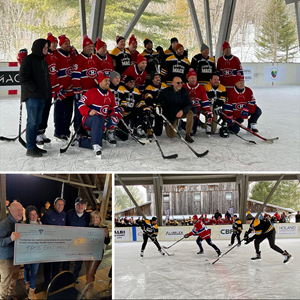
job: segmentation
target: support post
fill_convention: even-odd
[[[101,204],[100,213],[103,222],[103,224],[106,218],[106,215],[108,207],[109,200],[111,195],[112,187],[112,174],[107,174],[106,177],[103,192],[103,196]]]
[[[211,26],[210,15],[209,0],[204,0],[204,9],[205,15],[206,33],[206,38],[210,51],[210,56],[213,57],[213,52],[212,39]]]
[[[148,5],[150,1],[151,0],[143,0],[142,4],[141,4],[133,18],[126,29],[125,30],[123,34],[123,36],[125,39],[126,40],[129,36],[129,35],[132,31],[135,26],[143,13]]]
[[[0,174],[0,221],[4,220],[6,217],[6,175],[4,174]]]
[[[81,37],[83,37],[87,32],[86,17],[85,0],[79,0],[79,7],[80,17],[81,33]]]
[[[94,0],[92,3],[90,19],[89,38],[90,36],[91,40],[95,42],[98,35],[101,39],[102,38],[102,34],[104,21],[105,8],[106,4],[106,0]]]
[[[198,45],[200,50],[203,42],[203,40],[199,24],[193,0],[187,0],[192,20],[196,34]]]
[[[162,178],[160,174],[154,174],[153,177],[154,192],[155,198],[155,203],[156,209],[155,213],[157,218],[157,224],[158,226],[162,226],[163,225],[162,214],[162,194],[163,182]]]
[[[246,222],[246,217],[247,201],[248,197],[249,179],[249,175],[245,174],[241,175],[240,173],[237,177],[237,179],[236,183],[238,184],[239,194],[239,217],[243,224],[244,223]]]
[[[296,1],[295,4],[296,19],[297,27],[298,39],[299,51],[300,49],[300,6],[299,1]]]

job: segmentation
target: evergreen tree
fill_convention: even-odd
[[[269,4],[266,11],[263,23],[262,23],[260,35],[258,37],[255,41],[259,47],[256,49],[255,54],[257,58],[261,61],[283,62],[287,62],[294,58],[297,51],[293,51],[298,47],[295,43],[297,39],[296,25],[291,20],[284,0],[270,0]]]
[[[134,206],[134,203],[133,203],[128,195],[122,187],[116,187],[115,190],[115,211],[117,211],[125,209]],[[128,189],[138,204],[140,204],[144,202],[143,199],[143,194],[139,188],[135,186],[129,186]]]

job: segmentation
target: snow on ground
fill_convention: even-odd
[[[0,141],[0,171],[17,171],[21,172],[34,171],[67,172],[71,171],[108,172],[116,171],[123,172],[141,171],[146,172],[163,172],[182,171],[191,172],[237,171],[241,172],[258,171],[299,171],[300,167],[299,150],[300,138],[300,86],[274,86],[272,87],[260,87],[252,88],[256,99],[263,112],[258,124],[259,134],[266,138],[280,137],[275,143],[270,144],[241,129],[239,134],[244,138],[256,141],[257,145],[250,144],[234,136],[224,140],[217,134],[207,137],[204,130],[199,128],[195,138],[195,142],[190,146],[198,152],[203,152],[208,149],[210,153],[202,158],[197,158],[189,148],[177,137],[169,139],[164,132],[158,139],[165,155],[177,153],[179,158],[170,160],[164,160],[155,142],[143,146],[136,143],[131,139],[125,142],[119,141],[117,147],[113,147],[104,142],[104,146],[101,160],[96,159],[92,150],[72,146],[64,155],[59,155],[59,149],[63,144],[53,140],[53,107],[49,119],[49,126],[46,133],[52,140],[51,146],[45,147],[49,153],[41,158],[31,158],[26,156],[26,150],[18,141],[14,142]],[[0,136],[16,137],[18,133],[19,103],[18,98],[0,99]],[[26,109],[23,103],[22,129],[26,127]],[[181,135],[185,137],[185,132],[181,130]]]
[[[204,255],[198,255],[198,247],[195,241],[182,241],[167,250],[169,254],[174,254],[174,256],[161,256],[154,245],[149,240],[143,258],[139,257],[142,242],[124,243],[115,243],[115,299],[122,299],[254,299],[299,299],[299,272],[298,268],[300,256],[299,247],[299,239],[277,239],[276,244],[293,255],[294,259],[287,265],[283,263],[283,256],[269,248],[268,240],[261,243],[262,261],[250,261],[254,254],[254,243],[235,248],[213,265],[211,263],[217,259],[216,252],[203,241]],[[224,254],[229,249],[227,240],[215,240],[214,242]],[[163,241],[161,245],[170,246],[173,242]]]

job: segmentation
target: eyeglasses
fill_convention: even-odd
[[[183,82],[176,82],[178,85],[183,84]]]

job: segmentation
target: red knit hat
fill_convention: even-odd
[[[106,46],[108,45],[104,42],[98,37],[97,39],[96,48],[97,51],[104,46]]]
[[[178,43],[179,44],[176,44],[175,48],[175,52],[180,48],[182,48],[180,47],[184,48],[182,44]]]
[[[193,220],[195,220],[193,219],[198,220],[198,218],[196,214],[192,217]]]
[[[137,42],[136,38],[134,34],[132,34],[129,39],[129,46],[134,40],[137,44]]]
[[[93,43],[91,39],[86,35],[84,35],[83,38],[83,49],[87,46],[92,44],[93,46]]]
[[[239,82],[240,81],[244,81],[244,76],[239,73],[238,73],[235,78],[235,83]]]
[[[139,64],[143,61],[147,61],[147,59],[143,56],[144,55],[138,54],[137,61],[137,66]]]
[[[106,78],[110,78],[110,76],[109,72],[105,71],[104,72],[100,71],[99,70],[97,79],[98,83],[100,83]]]
[[[64,35],[62,35],[58,37],[59,39],[59,46],[60,46],[64,43],[68,41],[70,42],[70,40]]]
[[[196,76],[197,78],[197,74],[192,67],[191,69],[190,67],[188,74],[187,73],[187,78],[189,78],[191,76]]]
[[[50,42],[50,43],[57,42],[58,42],[57,38],[53,36],[51,32],[47,34],[47,40],[51,41]]]
[[[18,54],[17,59],[20,65],[21,65],[21,63],[24,57],[26,57],[28,54],[28,52],[26,48],[19,50]]]
[[[226,41],[224,41],[222,46],[223,52],[226,48],[230,48],[230,44]]]

